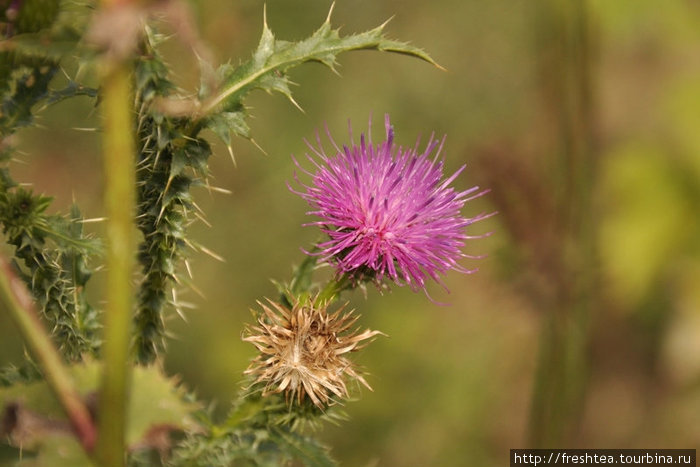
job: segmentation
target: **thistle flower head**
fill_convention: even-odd
[[[309,213],[321,219],[308,225],[318,225],[330,238],[317,246],[322,259],[335,265],[340,273],[350,274],[357,279],[373,279],[379,283],[386,276],[399,285],[407,284],[415,291],[425,288],[426,279],[431,278],[442,285],[440,276],[452,269],[466,273],[475,272],[459,266],[458,261],[467,256],[460,251],[469,237],[464,231],[467,226],[488,216],[483,214],[470,218],[463,217],[459,212],[466,202],[484,194],[477,186],[463,191],[457,191],[449,185],[463,170],[464,166],[447,179],[443,179],[443,161],[439,157],[444,141],[436,141],[432,135],[425,149],[397,147],[394,142],[394,132],[387,115],[385,119],[386,141],[373,145],[371,135],[361,135],[359,145],[338,147],[329,135],[336,151],[332,156],[326,154],[317,135],[317,146],[306,143],[317,157],[307,156],[316,168],[314,173],[305,171],[312,179],[299,194],[314,209]]]
[[[258,302],[262,309],[256,326],[249,327],[243,340],[252,343],[260,353],[251,363],[245,373],[256,377],[255,383],[264,383],[263,396],[273,393],[284,393],[288,402],[297,401],[300,405],[306,396],[319,408],[331,405],[335,398],[349,398],[346,380],[354,380],[372,389],[347,357],[348,353],[364,347],[370,339],[382,333],[378,331],[351,329],[358,317],[351,312],[344,312],[344,306],[330,315],[325,305],[319,306],[310,301],[295,304],[291,310],[268,299],[269,305]]]

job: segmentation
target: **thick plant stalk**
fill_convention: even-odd
[[[145,51],[136,64],[136,102],[139,109],[137,140],[139,145],[136,177],[137,195],[136,225],[143,235],[143,240],[139,246],[138,257],[143,273],[139,288],[134,322],[136,329],[133,346],[137,362],[144,365],[152,364],[165,347],[165,333],[164,312],[169,302],[167,293],[177,281],[177,266],[183,255],[182,251],[187,243],[186,229],[190,221],[188,213],[196,210],[190,194],[191,185],[202,184],[207,172],[207,160],[211,153],[208,143],[194,134],[189,136],[184,133],[184,121],[164,117],[151,110],[155,100],[169,95],[172,86],[165,73],[166,69],[148,40],[144,43]]]
[[[104,199],[107,216],[107,282],[103,358],[104,365],[99,400],[99,435],[96,455],[102,467],[121,467],[125,465],[126,450],[125,446],[126,416],[131,372],[129,355],[130,333],[132,318],[132,276],[134,264],[135,240],[133,234],[133,222],[135,199],[135,148],[132,111],[131,66],[126,60],[104,64],[102,79],[104,125],[103,146],[105,189]]]
[[[63,407],[77,435],[86,451],[90,452],[93,447],[96,435],[95,428],[88,410],[76,388],[62,361],[59,353],[46,332],[35,309],[33,301],[23,282],[14,273],[4,257],[0,256],[0,302],[13,318],[32,353],[41,366],[48,383]]]

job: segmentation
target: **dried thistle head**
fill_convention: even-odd
[[[356,380],[371,390],[371,388],[346,355],[363,347],[374,337],[382,333],[378,331],[351,329],[358,318],[352,311],[344,312],[345,305],[329,315],[326,305],[319,306],[310,301],[295,304],[291,310],[268,299],[269,305],[258,301],[262,309],[257,325],[249,327],[243,340],[256,346],[260,353],[251,363],[245,373],[256,377],[255,383],[264,383],[263,395],[284,392],[288,403],[296,400],[300,405],[306,395],[319,408],[331,405],[335,398],[349,398],[346,380]]]

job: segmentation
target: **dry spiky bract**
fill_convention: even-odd
[[[320,409],[332,404],[335,398],[349,398],[345,379],[358,381],[370,390],[370,386],[356,370],[346,355],[363,347],[374,337],[383,333],[367,329],[358,333],[359,329],[350,330],[359,317],[349,312],[344,312],[345,305],[330,315],[327,311],[327,306],[318,306],[309,301],[295,304],[291,310],[268,299],[269,305],[258,302],[263,311],[258,318],[258,325],[249,327],[243,340],[254,344],[260,353],[251,363],[245,373],[256,377],[255,383],[264,383],[263,395],[284,392],[288,402],[302,402],[306,395]]]

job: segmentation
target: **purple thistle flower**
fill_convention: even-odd
[[[418,144],[411,150],[394,145],[394,132],[387,114],[385,118],[386,141],[373,145],[370,132],[367,138],[362,133],[359,146],[338,148],[327,129],[328,135],[337,153],[331,156],[326,155],[317,132],[317,148],[306,142],[317,158],[306,155],[316,168],[315,174],[304,170],[295,159],[296,165],[313,179],[310,185],[301,184],[304,190],[297,193],[314,209],[309,213],[321,219],[306,225],[318,225],[330,238],[317,246],[322,260],[334,264],[339,272],[349,274],[358,280],[373,279],[379,283],[386,275],[399,285],[407,284],[415,291],[425,288],[426,279],[431,278],[445,287],[439,276],[452,269],[465,273],[476,272],[462,267],[458,262],[463,257],[476,258],[461,253],[465,240],[476,237],[465,234],[465,227],[491,215],[481,214],[472,218],[461,217],[460,211],[465,203],[486,193],[475,186],[459,193],[448,185],[464,170],[465,166],[443,181],[443,160],[438,159],[445,140],[437,141],[432,135],[423,153],[419,153]],[[430,155],[437,148],[435,156]]]

